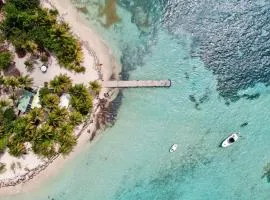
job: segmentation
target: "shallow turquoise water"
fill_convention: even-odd
[[[270,101],[270,89],[259,82],[252,88],[243,89],[239,88],[237,92],[239,96],[246,94],[243,98],[233,102],[221,94],[217,87],[218,83],[217,78],[220,74],[213,74],[200,56],[193,56],[194,46],[194,37],[187,29],[179,29],[176,36],[168,29],[160,24],[161,19],[154,18],[162,13],[157,0],[152,19],[156,25],[149,28],[149,33],[142,33],[132,21],[130,11],[124,6],[126,1],[121,1],[122,7],[117,8],[122,21],[108,29],[102,27],[95,13],[97,6],[93,4],[94,0],[90,0],[87,5],[91,13],[91,23],[103,36],[114,51],[116,57],[123,63],[125,71],[128,71],[129,79],[172,79],[172,87],[168,89],[131,89],[123,91],[123,101],[118,113],[116,124],[111,128],[106,130],[100,141],[93,145],[88,147],[76,158],[68,163],[61,174],[54,177],[41,188],[33,193],[0,199],[7,200],[43,200],[47,199],[64,200],[168,200],[208,200],[216,199],[225,200],[229,199],[240,200],[265,200],[270,198],[270,183],[261,178],[263,174],[263,168],[270,160],[270,138],[269,129],[270,119],[268,105]],[[236,144],[227,149],[222,149],[218,147],[223,138],[233,131],[240,131],[242,136]],[[171,155],[168,151],[173,143],[179,143],[179,149]],[[245,97],[259,93],[259,98],[251,99]],[[248,122],[248,126],[240,127],[244,122]],[[138,4],[144,1],[133,1]]]

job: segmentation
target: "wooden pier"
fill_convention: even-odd
[[[128,81],[106,81],[102,82],[102,86],[106,88],[131,88],[148,87],[170,87],[171,85],[171,80],[132,80]]]

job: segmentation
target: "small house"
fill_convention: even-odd
[[[70,100],[70,98],[71,98],[69,94],[65,93],[60,97],[60,101],[59,106],[63,108],[68,108]]]
[[[31,107],[31,105],[33,98],[34,94],[31,92],[27,90],[25,90],[22,96],[19,101],[18,108],[19,111],[23,113],[25,113],[29,111]]]

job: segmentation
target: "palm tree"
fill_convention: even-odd
[[[57,128],[57,140],[60,145],[64,143],[66,143],[64,142],[68,139],[64,139],[71,136],[72,135],[73,135],[74,128],[75,127],[69,124],[65,123],[66,124],[62,124],[58,127],[60,128]]]
[[[46,108],[47,108],[51,110],[55,108],[59,105],[60,101],[60,98],[55,94],[50,94],[52,93],[45,95],[41,100],[42,104],[44,104]]]
[[[15,89],[19,87],[19,83],[17,78],[14,76],[7,76],[9,77],[5,77],[4,82],[5,85],[9,90],[11,87],[12,91],[12,95],[11,93],[10,97],[13,101],[13,103],[14,105],[17,98],[15,94]]]
[[[26,116],[24,116],[19,118],[13,123],[12,128],[10,131],[10,134],[16,134],[17,138],[18,141],[20,138],[22,142],[25,138],[24,138],[27,131],[27,128],[26,128],[28,124],[28,121]]]
[[[0,99],[0,109],[6,107],[7,107],[11,105],[11,102],[5,99]]]
[[[87,92],[88,92],[86,88],[83,84],[76,84],[70,89],[70,93],[73,95],[78,97],[82,95]]]
[[[28,123],[33,124],[36,126],[38,126],[44,119],[44,110],[41,108],[35,108],[31,110],[27,115]]]
[[[55,93],[60,94],[64,92],[67,92],[72,86],[72,81],[70,77],[69,77],[65,74],[61,74],[57,76],[56,75],[54,79],[50,81],[49,86],[53,89]]]
[[[101,84],[97,81],[95,80],[96,81],[89,82],[90,88],[90,90],[94,92],[95,95],[98,95],[100,92],[102,88]]]
[[[17,157],[22,156],[20,155],[26,154],[26,148],[24,144],[15,140],[11,139],[9,142],[8,146],[9,150],[9,153],[14,156]]]
[[[77,142],[76,137],[72,134],[65,134],[61,135],[61,138],[59,138],[60,146],[61,144],[59,151],[61,153],[65,155],[66,155],[71,152],[73,148],[76,144]]]
[[[66,108],[60,108],[58,107],[55,109],[50,113],[49,112],[48,121],[49,125],[56,127],[60,127],[60,125],[66,123],[68,120],[68,112]]]
[[[51,126],[47,123],[45,124],[44,124],[37,130],[37,134],[35,139],[33,140],[38,141],[51,140],[55,138],[56,136],[55,132],[54,131],[52,126]]]
[[[22,88],[30,88],[33,84],[33,78],[32,78],[28,75],[24,75],[26,76],[20,76],[18,79],[19,86]]]
[[[29,52],[35,54],[36,53],[38,49],[38,45],[33,41],[26,41],[24,45],[22,47],[28,51]]]
[[[12,90],[14,94],[15,89],[19,86],[19,82],[17,78],[14,76],[7,76],[9,77],[5,77],[4,82],[4,83],[7,87],[12,89]]]
[[[70,113],[69,118],[71,124],[75,126],[80,124],[82,122],[83,118],[82,114],[76,111],[74,111]]]
[[[56,155],[55,145],[53,140],[42,140],[44,141],[37,142],[33,142],[32,144],[32,148],[34,152],[35,153],[42,156],[49,158],[54,157],[52,156]]]
[[[75,86],[70,89],[71,98],[71,102],[70,102],[72,106],[75,110],[79,112],[83,115],[87,115],[90,110],[91,109],[93,104],[92,103],[92,97],[89,93],[86,87],[82,84],[76,84]]]

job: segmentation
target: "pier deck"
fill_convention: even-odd
[[[171,81],[169,80],[131,80],[129,81],[106,81],[102,82],[102,86],[108,88],[130,88],[147,87],[170,87],[171,85]]]

